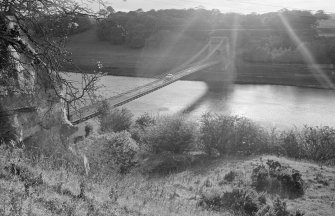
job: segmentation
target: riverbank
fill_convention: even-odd
[[[99,61],[104,67],[100,70],[110,75],[118,76],[139,77],[149,78],[165,73],[186,61],[197,53],[204,45],[185,35],[179,38],[175,35],[166,35],[158,47],[153,47],[149,45],[142,49],[134,49],[124,46],[117,46],[105,41],[98,41],[94,27],[88,31],[72,36],[67,43],[67,48],[72,54],[73,63],[79,66],[82,71],[86,73],[91,73],[97,69],[96,65]],[[253,63],[240,61],[236,63],[235,84],[264,84],[281,85],[316,88],[328,89],[330,88],[318,80],[322,80],[322,76],[310,65],[302,64],[285,64],[263,63]],[[217,81],[221,74],[216,74],[212,70],[209,74],[204,71],[183,79],[187,80],[210,81],[210,80]],[[329,65],[318,65],[331,82],[335,83],[335,68]],[[76,70],[71,65],[65,65],[63,70],[71,72]]]
[[[322,82],[324,75],[333,83],[335,83],[335,69],[330,65],[316,65],[324,74],[319,74],[312,65],[300,64],[283,64],[261,63],[241,63],[236,66],[236,75],[235,84],[254,84],[275,85],[279,85],[303,87],[326,89],[331,89],[331,87],[326,85]],[[101,70],[109,75],[118,76],[138,77],[149,78],[160,74],[152,74],[138,73],[138,70],[134,67],[124,66],[126,67],[114,66],[104,66]],[[211,80],[211,75],[205,72],[200,72],[195,76],[185,77],[184,80],[206,81]],[[91,73],[96,70],[95,65],[80,65],[78,66],[84,73]],[[75,68],[69,66],[65,66],[63,71],[68,71],[70,72],[75,71]],[[211,72],[213,77],[213,81],[217,81],[215,73]]]

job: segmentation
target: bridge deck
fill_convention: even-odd
[[[173,74],[172,78],[163,77],[143,86],[141,86],[133,90],[131,90],[123,94],[113,97],[104,100],[107,101],[111,107],[117,107],[136,99],[157,90],[174,82],[186,76],[196,72],[204,69],[218,64],[222,62],[221,60],[214,60],[216,61],[211,61],[207,63],[200,64],[196,64],[186,69],[177,72]],[[99,115],[99,107],[101,103],[96,103],[79,109],[74,112],[70,113],[70,121],[74,124],[78,124]]]

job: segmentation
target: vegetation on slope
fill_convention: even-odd
[[[334,154],[334,131],[330,128],[304,128],[300,131],[278,132],[269,132],[245,118],[207,114],[198,122],[188,121],[181,116],[163,117],[152,117],[146,113],[133,122],[130,115],[123,115],[126,111],[109,111],[104,115],[119,115],[107,130],[99,130],[87,135],[82,141],[70,144],[73,154],[61,146],[52,154],[48,153],[48,157],[43,156],[43,149],[36,149],[32,151],[13,149],[3,145],[1,150],[0,185],[1,215],[180,215],[273,215],[277,216],[302,215],[330,215],[334,210],[333,189],[335,185],[334,178],[335,169],[321,164],[333,162]],[[267,156],[271,154],[280,154],[300,159],[307,159],[321,162],[320,165],[287,159],[283,157]],[[123,122],[131,120],[132,125],[121,132],[115,121]],[[84,172],[88,167],[83,161],[83,154],[91,166],[89,172]],[[88,134],[92,127],[86,126]],[[45,145],[60,145],[56,143],[49,143]],[[101,126],[108,126],[106,121]],[[313,157],[318,154],[323,156]]]

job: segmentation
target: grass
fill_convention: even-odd
[[[253,148],[247,149],[248,154],[240,154],[241,146],[257,146],[258,139],[253,139],[259,132],[266,141],[275,140],[266,145],[279,145],[284,136],[276,135],[266,137],[267,133],[246,119],[218,116],[213,118],[214,128],[212,136],[222,135],[222,131],[215,127],[220,127],[227,131],[233,119],[233,132],[237,132],[229,141],[221,142],[224,147],[228,142],[230,151],[224,152],[218,157],[212,157],[203,153],[198,157],[194,151],[201,151],[203,147],[200,137],[205,130],[201,130],[202,123],[187,122],[181,117],[154,118],[144,115],[135,120],[128,131],[115,132],[93,133],[77,144],[78,155],[85,152],[92,168],[89,173],[85,173],[86,164],[68,151],[61,164],[60,158],[44,157],[41,153],[37,159],[22,150],[0,147],[0,215],[156,215],[203,215],[272,215],[276,216],[301,215],[332,215],[335,207],[334,193],[335,183],[335,168],[331,166],[315,163],[300,159],[314,159],[301,157],[297,160],[268,155],[274,148],[267,148],[263,153],[257,150],[253,153]],[[332,130],[314,130],[312,134],[307,134],[304,144],[315,138],[321,142],[329,141]],[[181,151],[164,147],[170,142],[185,142],[186,148],[182,145]],[[161,151],[152,151],[151,145],[154,146],[163,141]],[[157,131],[150,135],[151,139],[157,133],[155,140],[147,140],[146,131]],[[134,127],[138,139],[132,140]],[[286,143],[294,142],[290,137]],[[123,118],[113,118],[120,122]],[[196,137],[190,138],[190,132]],[[20,172],[12,167],[19,167]],[[312,146],[319,145],[315,141]],[[248,145],[249,137],[252,141]],[[158,172],[164,170],[168,172]]]
[[[30,192],[30,196],[24,196],[24,189],[20,180],[0,178],[0,211],[8,213],[3,215],[16,212],[20,215],[28,215],[28,211],[33,215],[156,215],[205,215],[236,215],[232,210],[216,211],[204,208],[199,203],[203,195],[213,194],[218,192],[229,193],[235,188],[251,188],[251,178],[252,171],[261,161],[261,157],[230,157],[228,158],[220,158],[213,161],[196,166],[182,172],[171,174],[167,176],[145,176],[137,172],[127,175],[120,175],[112,173],[100,181],[91,177],[84,176],[69,172],[61,166],[58,170],[46,169],[40,165],[31,167],[27,164],[29,168],[42,173],[44,184],[34,188]],[[334,208],[332,203],[334,203],[333,197],[335,182],[335,169],[331,167],[321,167],[315,164],[268,156],[262,156],[262,160],[270,159],[279,161],[301,172],[304,180],[309,184],[303,196],[293,200],[285,199],[288,210],[293,211],[300,208],[309,215],[332,215]],[[231,169],[238,173],[232,182],[220,183]],[[81,182],[85,182],[85,198],[79,198]],[[315,178],[321,175],[327,179],[328,185],[320,184]],[[269,196],[268,199],[274,200],[277,198]]]

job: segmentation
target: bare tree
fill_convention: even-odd
[[[33,93],[37,88],[53,90],[56,100],[62,99],[68,104],[75,108],[88,98],[92,98],[98,87],[97,80],[103,75],[100,71],[102,65],[97,65],[96,70],[91,73],[81,73],[80,69],[74,66],[77,72],[82,74],[81,80],[74,81],[67,79],[61,72],[64,64],[73,64],[70,58],[70,54],[64,47],[69,32],[67,28],[71,28],[71,25],[57,26],[64,18],[71,19],[78,15],[94,16],[94,13],[88,9],[81,2],[70,0],[1,0],[0,5],[0,92],[4,90],[6,94],[21,93]],[[55,30],[45,26],[42,21],[46,18],[51,18],[55,28],[61,29],[60,34],[55,34]],[[17,83],[17,73],[21,71],[25,71],[26,81],[23,86]],[[28,72],[34,70],[34,75]],[[89,2],[99,1],[93,0]],[[38,34],[35,30],[38,29]]]

